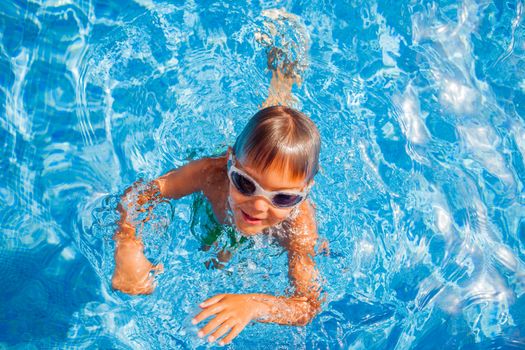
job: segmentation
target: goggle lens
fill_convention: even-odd
[[[302,200],[302,196],[298,195],[282,194],[277,194],[272,198],[272,202],[275,206],[280,207],[289,207],[293,206],[297,204]]]
[[[252,195],[256,190],[255,184],[253,182],[242,175],[234,171],[231,175],[232,181],[238,191],[242,194],[248,196]]]
[[[232,182],[237,190],[242,194],[246,196],[252,196],[256,191],[256,186],[252,181],[236,171],[231,171],[231,178]],[[276,193],[271,199],[272,204],[277,207],[285,208],[287,207],[291,207],[297,204],[303,200],[303,196],[294,194]]]

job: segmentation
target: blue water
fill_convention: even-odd
[[[149,180],[192,159],[224,151],[266,98],[270,75],[266,68],[265,47],[255,40],[256,33],[267,31],[263,9],[282,8],[301,17],[296,24],[280,24],[273,42],[304,63],[303,84],[294,88],[295,104],[318,124],[322,136],[321,169],[313,191],[320,236],[329,242],[330,253],[316,256],[326,300],[320,313],[307,328],[256,324],[246,328],[229,348],[238,349],[525,349],[525,27],[522,1],[305,1],[237,2],[134,0],[56,0],[40,1],[4,0],[0,8],[0,348],[205,348],[189,321],[200,302],[213,294],[259,292],[282,295],[288,288],[286,253],[272,243],[257,238],[237,254],[224,270],[207,269],[204,264],[213,254],[201,250],[194,231],[206,226],[195,215],[196,196],[161,204],[155,211],[156,219],[143,229],[149,258],[165,264],[166,272],[158,277],[158,288],[152,296],[132,297],[110,290],[117,195],[139,178]]]

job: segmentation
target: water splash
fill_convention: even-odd
[[[190,233],[192,198],[181,199],[172,208],[163,203],[159,207],[157,226],[143,227],[151,258],[164,261],[167,273],[159,277],[159,287],[154,295],[136,299],[111,291],[109,283],[117,195],[139,178],[151,179],[192,159],[224,151],[265,98],[269,82],[265,46],[280,48],[273,65],[293,65],[304,79],[294,92],[297,105],[317,122],[323,138],[322,168],[311,196],[317,205],[319,232],[329,243],[329,254],[316,256],[327,299],[324,310],[307,329],[258,324],[245,330],[232,347],[262,348],[270,336],[276,346],[304,348],[425,348],[438,341],[445,347],[523,347],[523,298],[525,291],[523,196],[525,145],[523,114],[523,54],[523,3],[482,1],[389,3],[385,2],[278,2],[292,17],[284,17],[266,4],[215,3],[205,7],[195,2],[177,4],[160,1],[127,1],[111,4],[75,0],[0,5],[0,110],[1,177],[1,265],[4,305],[0,313],[18,328],[0,333],[1,341],[14,346],[32,342],[34,346],[196,348],[204,346],[187,321],[199,302],[215,293],[248,291],[284,294],[288,285],[285,253],[267,241],[256,241],[250,249],[235,255],[225,270],[205,268],[210,256]],[[29,323],[36,311],[47,310],[45,326]]]

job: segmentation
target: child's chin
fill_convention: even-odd
[[[261,225],[252,225],[248,223],[244,222],[244,221],[240,213],[236,213],[235,217],[235,225],[237,230],[241,233],[246,236],[250,236],[255,235],[261,232],[265,228]]]
[[[250,236],[255,235],[259,233],[263,230],[263,228],[258,226],[241,226],[237,225],[237,229],[244,235],[246,236]]]
[[[252,236],[261,233],[262,231],[265,227],[261,225],[249,225],[241,222],[237,222],[236,225],[237,230],[241,232],[243,235],[248,236]]]

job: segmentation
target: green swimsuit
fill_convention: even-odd
[[[194,199],[192,206],[192,213],[190,225],[190,231],[201,243],[204,250],[208,250],[211,246],[215,246],[217,251],[225,250],[232,252],[240,248],[248,239],[240,234],[232,225],[223,224],[219,223],[213,211],[211,204],[205,196],[201,193],[196,193]]]

